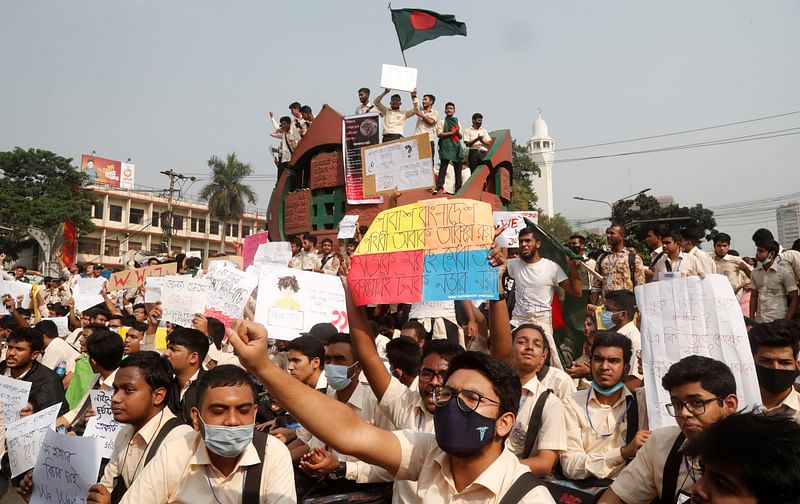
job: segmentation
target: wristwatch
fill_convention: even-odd
[[[334,471],[334,475],[336,479],[340,479],[342,480],[346,479],[347,466],[345,461],[340,461],[338,466],[336,470]]]

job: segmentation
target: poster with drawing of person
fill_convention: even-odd
[[[345,296],[340,278],[333,276],[274,265],[262,265],[261,268],[254,320],[264,325],[268,329],[270,339],[291,340],[297,338],[302,332],[308,332],[313,325],[323,322],[333,323],[340,332],[348,332]]]

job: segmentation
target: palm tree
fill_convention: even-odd
[[[200,197],[208,202],[209,211],[212,216],[220,220],[222,224],[220,247],[220,253],[225,255],[225,244],[226,224],[230,221],[238,221],[245,212],[245,199],[251,204],[256,204],[256,195],[250,186],[242,182],[243,178],[250,176],[253,170],[249,164],[240,162],[234,153],[230,153],[225,161],[213,155],[208,161],[208,165],[211,171],[211,181],[200,191]]]

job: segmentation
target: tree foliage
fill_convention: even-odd
[[[213,155],[208,161],[208,166],[211,171],[211,181],[200,191],[200,197],[208,202],[209,211],[211,215],[220,220],[223,224],[220,252],[224,253],[225,224],[231,221],[238,221],[245,212],[245,200],[251,204],[256,204],[256,194],[249,185],[243,183],[243,179],[251,175],[253,170],[248,163],[243,163],[237,158],[235,153],[229,153],[225,161]]]
[[[95,229],[91,219],[91,207],[94,201],[92,193],[85,188],[89,182],[88,177],[71,164],[72,159],[63,157],[47,150],[35,149],[24,149],[17,147],[12,151],[0,152],[0,225],[11,229],[3,238],[1,246],[12,255],[17,251],[20,243],[27,235],[27,227],[35,227],[43,230],[50,240],[54,250],[58,247],[63,236],[63,224],[68,220],[73,221],[82,235]]]
[[[612,222],[625,224],[628,229],[628,234],[640,242],[644,240],[649,226],[654,224],[669,229],[690,229],[699,236],[710,239],[717,233],[715,221],[712,210],[705,208],[700,204],[690,207],[681,206],[674,204],[662,207],[655,197],[641,194],[634,199],[621,201],[614,205],[612,216]]]
[[[574,233],[566,218],[557,212],[555,215],[551,216],[543,215],[539,214],[539,220],[538,225],[562,243],[568,242],[570,236]]]
[[[535,210],[538,197],[532,189],[531,184],[532,177],[540,175],[540,170],[529,154],[526,147],[518,143],[512,139],[512,162],[513,166],[512,175],[512,188],[511,211],[522,211]]]

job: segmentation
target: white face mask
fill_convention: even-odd
[[[232,458],[240,456],[252,441],[254,429],[254,424],[238,426],[232,426],[210,425],[204,423],[202,419],[198,417],[203,428],[204,432],[204,442],[207,449],[213,453],[222,457]]]

